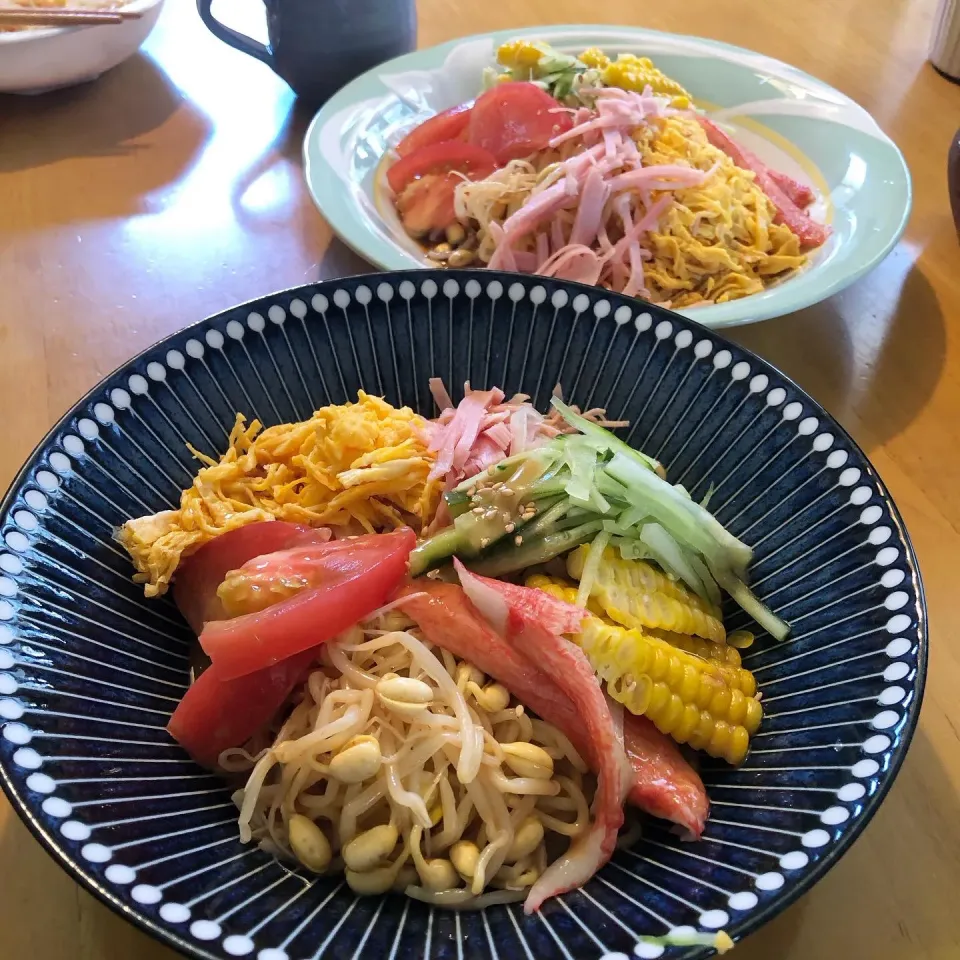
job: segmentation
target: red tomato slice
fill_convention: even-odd
[[[450,172],[445,174],[428,174],[409,183],[398,196],[396,203],[398,212],[407,234],[419,239],[432,231],[441,231],[456,220],[455,201],[455,191],[460,178]]]
[[[208,767],[216,767],[221,752],[230,747],[240,746],[269,722],[304,676],[318,653],[317,649],[310,649],[275,665],[232,680],[224,680],[215,664],[207,668],[187,690],[168,723],[167,729],[197,762]]]
[[[293,596],[257,612],[206,623],[199,640],[220,677],[228,680],[262,670],[322,643],[345,630],[382,605],[406,576],[408,556],[417,539],[412,530],[406,528],[387,534],[377,534],[274,553],[248,562],[242,569],[254,574],[261,586],[273,571],[278,579],[295,575],[306,580],[307,585]]]
[[[465,131],[469,123],[473,100],[442,112],[421,123],[405,136],[395,149],[398,155],[403,157],[425,146],[441,141],[458,139]]]
[[[388,184],[397,194],[414,179],[430,173],[443,173],[455,171],[473,179],[481,179],[489,175],[496,167],[496,162],[489,152],[474,145],[456,140],[446,140],[428,144],[402,157],[387,170]]]
[[[228,572],[239,568],[255,557],[300,545],[322,543],[330,539],[331,531],[326,528],[316,528],[280,521],[263,521],[246,525],[222,534],[206,544],[183,562],[177,572],[173,588],[173,596],[180,611],[196,634],[201,632],[206,621],[222,619],[225,615],[216,591]]]
[[[547,147],[553,137],[571,128],[572,120],[569,112],[564,110],[561,104],[535,84],[524,82],[499,83],[478,98],[471,113],[468,135],[469,142],[490,152],[499,164],[506,164],[509,160],[522,158]]]

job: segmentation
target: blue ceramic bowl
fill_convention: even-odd
[[[562,282],[488,272],[416,271],[324,282],[272,295],[200,322],[153,347],[107,378],[64,417],[32,455],[3,501],[0,564],[0,778],[15,807],[50,853],[93,893],[159,938],[192,957],[303,960],[318,958],[612,960],[661,956],[641,935],[724,928],[737,940],[782,909],[834,864],[872,816],[898,770],[917,720],[926,664],[926,615],[917,564],[898,513],[872,467],[845,432],[799,388],[760,359],[681,317],[607,292]],[[457,915],[397,897],[357,899],[337,877],[312,881],[239,842],[228,790],[192,763],[164,727],[187,681],[190,635],[170,600],[145,602],[112,530],[125,519],[173,505],[196,469],[185,444],[221,452],[238,409],[270,423],[306,418],[316,406],[353,399],[359,387],[432,414],[427,377],[442,376],[455,395],[463,381],[530,393],[542,408],[558,380],[568,399],[631,420],[627,440],[658,456],[697,499],[713,484],[712,508],[723,523],[757,549],[752,580],[759,595],[793,626],[792,637],[780,646],[764,636],[744,657],[763,689],[766,717],[743,767],[704,763],[713,810],[702,842],[684,844],[653,822],[635,849],[621,852],[585,888],[557,899],[529,918],[516,905]],[[665,956],[706,956],[710,950],[670,948]],[[729,610],[730,627],[748,626],[743,615]]]

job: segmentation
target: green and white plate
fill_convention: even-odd
[[[310,124],[304,146],[306,180],[317,206],[340,237],[361,255],[382,268],[399,269],[430,265],[417,245],[406,236],[382,187],[384,155],[409,129],[433,114],[474,97],[480,91],[482,68],[494,63],[497,45],[519,36],[541,39],[563,52],[575,54],[593,45],[612,55],[625,52],[649,56],[666,73],[689,89],[702,109],[735,128],[737,138],[770,165],[811,185],[817,194],[814,218],[831,223],[833,234],[801,270],[759,294],[725,304],[695,307],[680,312],[709,327],[721,327],[776,317],[812,305],[842,290],[876,266],[897,242],[905,227],[911,205],[911,180],[903,155],[867,112],[847,96],[791,66],[759,54],[711,40],[667,34],[639,28],[570,25],[501,32],[454,41],[397,58],[357,78],[332,97]]]

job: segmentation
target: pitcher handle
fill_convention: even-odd
[[[268,47],[237,31],[226,26],[214,17],[211,10],[212,0],[197,0],[197,8],[201,18],[206,26],[217,38],[240,51],[252,56],[262,61],[272,68],[274,66],[272,53]]]

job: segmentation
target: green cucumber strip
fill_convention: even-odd
[[[708,592],[681,547],[659,523],[646,523],[640,529],[639,538],[648,548],[663,569],[684,582],[688,587],[705,600],[709,600]]]
[[[412,577],[416,577],[442,564],[462,548],[462,538],[460,533],[455,527],[448,527],[438,533],[418,546],[410,553],[409,568]]]
[[[584,435],[592,438],[602,443],[605,448],[615,453],[620,453],[633,459],[650,470],[654,470],[660,465],[658,461],[631,447],[613,433],[578,414],[560,400],[554,396],[551,401],[552,406],[558,411],[566,422],[580,430]]]
[[[477,558],[463,561],[467,567],[477,573],[486,576],[497,577],[543,563],[570,550],[593,537],[601,528],[601,520],[595,520],[580,525],[572,529],[523,542],[517,547],[512,540],[506,544],[500,543],[492,550]]]

